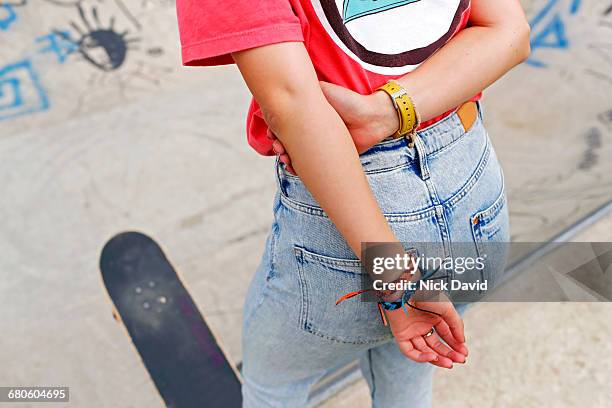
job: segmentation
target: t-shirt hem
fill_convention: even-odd
[[[182,53],[182,63],[186,66],[199,66],[222,65],[234,63],[231,53],[244,50],[277,43],[286,42],[303,42],[304,40],[302,31],[299,23],[288,23],[272,26],[267,26],[255,29],[232,33],[229,35],[221,36],[190,44],[185,44],[181,47]]]

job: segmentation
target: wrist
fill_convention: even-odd
[[[405,77],[397,81],[407,92],[414,104],[415,108],[418,111],[421,121],[427,121],[436,115],[431,115],[430,109],[431,105],[431,92],[429,92],[418,82],[417,82],[412,78]]]
[[[378,141],[380,141],[394,134],[399,129],[399,121],[397,112],[393,105],[393,103],[387,94],[383,91],[377,90],[368,96],[370,104],[369,115],[370,123],[375,124],[375,136]]]
[[[384,311],[387,322],[392,329],[392,330],[400,326],[404,325],[407,317],[406,312],[402,309],[404,308],[400,308],[395,310],[386,310]]]
[[[387,310],[394,310],[394,307],[398,307],[402,301],[408,300],[417,289],[421,274],[418,269],[408,268],[402,273],[398,279],[390,283],[389,287],[394,289],[392,289],[377,291],[377,293],[383,306]]]

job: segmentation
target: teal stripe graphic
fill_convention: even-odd
[[[346,23],[354,19],[399,7],[416,2],[421,0],[344,0],[343,15],[343,22]]]

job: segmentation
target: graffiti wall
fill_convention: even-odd
[[[508,77],[491,88],[485,95],[485,106],[488,128],[504,166],[509,192],[514,240],[537,241],[551,238],[612,199],[612,1],[562,0],[538,0],[528,4],[527,9],[532,29],[531,38],[532,54],[527,62],[513,71]]]
[[[610,163],[612,120],[612,2],[590,0],[535,0],[524,2],[532,29],[532,54],[528,61],[485,93],[485,107],[488,126],[505,168],[511,206],[515,239],[538,240],[550,238],[612,198],[612,167]],[[159,97],[188,82],[192,76],[211,77],[211,70],[181,68],[173,0],[0,0],[0,137],[51,124],[61,124],[71,119],[136,103],[143,98]],[[225,70],[220,77],[228,89],[238,89],[243,86],[235,71]],[[196,118],[181,118],[186,127],[219,127],[218,123],[196,124]],[[221,104],[206,108],[211,112],[220,109]]]
[[[174,2],[165,0],[124,1],[118,0],[0,0],[0,120],[4,134],[32,126],[65,120],[78,115],[116,106],[162,90],[178,66],[174,12]]]

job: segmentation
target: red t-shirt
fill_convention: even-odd
[[[470,0],[238,0],[224,1],[202,0],[176,0],[183,64],[190,66],[208,66],[234,63],[230,53],[269,44],[284,42],[304,42],[319,79],[340,85],[362,94],[369,94],[390,79],[396,79],[412,71],[467,25],[471,5]],[[271,140],[266,137],[267,127],[258,104],[252,99],[247,118],[247,136],[249,144],[262,155],[273,155]],[[421,125],[427,126],[448,115],[452,111]]]

